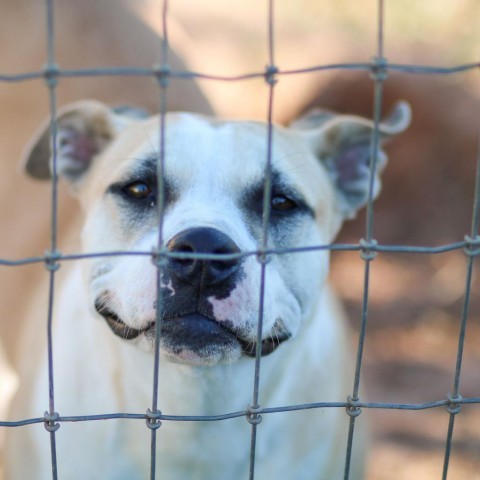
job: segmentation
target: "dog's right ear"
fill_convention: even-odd
[[[87,100],[67,105],[60,110],[57,117],[56,154],[57,175],[63,177],[73,185],[78,184],[88,170],[93,160],[116,136],[125,126],[133,121],[133,117],[122,112],[119,114],[106,105],[100,102]],[[27,147],[23,156],[23,164],[26,171],[32,177],[43,180],[50,179],[52,175],[52,144],[51,125],[50,121],[46,121],[38,130]]]
[[[333,182],[338,198],[338,206],[344,218],[353,218],[358,210],[367,203],[369,193],[371,173],[373,176],[373,198],[377,198],[381,185],[380,174],[386,163],[387,158],[385,153],[382,149],[383,144],[391,138],[404,131],[409,125],[411,118],[411,109],[407,103],[402,101],[397,103],[390,115],[379,123],[378,128],[379,137],[378,154],[375,172],[370,172],[372,148],[372,136],[374,129],[374,124],[371,120],[352,115],[338,115],[331,112],[314,110],[291,124],[292,128],[301,132],[313,151],[318,160],[322,163]]]

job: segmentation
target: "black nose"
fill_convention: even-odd
[[[230,260],[214,259],[200,259],[190,258],[186,259],[174,258],[170,258],[169,263],[169,268],[171,275],[182,281],[195,286],[207,286],[216,284],[224,281],[232,275],[237,270],[239,263],[239,259]],[[168,250],[172,252],[198,254],[233,254],[241,252],[236,244],[230,237],[218,230],[206,227],[187,229],[174,236],[167,244]]]

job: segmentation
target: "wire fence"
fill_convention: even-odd
[[[476,187],[473,203],[471,229],[464,239],[454,243],[437,246],[380,245],[374,238],[373,181],[379,143],[379,127],[384,83],[390,70],[410,74],[447,75],[478,69],[480,62],[448,67],[438,67],[389,63],[384,55],[384,1],[378,0],[377,51],[371,62],[321,65],[295,70],[281,70],[275,63],[274,0],[268,0],[268,65],[264,71],[235,76],[220,76],[190,71],[175,71],[169,68],[168,1],[164,0],[161,11],[163,30],[158,50],[160,62],[150,68],[131,68],[63,69],[56,64],[54,8],[53,0],[46,0],[46,14],[47,62],[43,70],[14,75],[0,75],[0,82],[23,82],[36,79],[44,79],[50,102],[52,163],[50,250],[42,256],[17,259],[0,259],[0,265],[14,267],[35,263],[44,263],[49,273],[49,289],[47,322],[49,391],[48,396],[48,409],[43,417],[0,422],[0,427],[20,427],[42,422],[50,435],[52,478],[57,480],[56,432],[62,423],[120,419],[144,420],[151,433],[151,458],[150,475],[153,480],[162,468],[156,464],[157,431],[163,421],[184,421],[195,422],[218,421],[243,417],[251,424],[251,437],[249,479],[255,479],[256,439],[262,416],[267,414],[325,408],[345,409],[350,419],[345,457],[344,479],[349,478],[356,419],[363,409],[409,410],[414,411],[446,407],[450,415],[445,440],[445,449],[442,479],[447,479],[456,416],[465,404],[480,404],[480,397],[463,398],[459,388],[471,293],[474,260],[480,253],[480,237],[478,233],[480,209],[480,152],[477,159]],[[98,257],[149,255],[157,266],[157,288],[165,261],[170,258],[232,260],[254,255],[261,264],[261,287],[259,292],[258,325],[251,405],[245,410],[210,416],[180,416],[163,414],[159,408],[159,374],[161,370],[159,350],[162,307],[162,289],[158,288],[154,369],[151,407],[144,413],[115,413],[100,415],[66,416],[56,411],[53,359],[55,352],[52,336],[53,307],[56,288],[56,272],[62,262],[77,261]],[[56,140],[57,132],[57,88],[59,79],[70,77],[82,78],[98,76],[151,77],[157,80],[159,91],[158,101],[160,140],[158,147],[158,244],[154,251],[118,251],[63,254],[58,250],[57,234],[58,185]],[[165,137],[168,88],[170,80],[175,78],[233,82],[263,77],[269,91],[267,110],[267,155],[265,159],[265,184],[263,204],[263,233],[258,250],[229,254],[195,254],[171,252],[165,248],[163,234]],[[334,70],[360,70],[370,72],[374,86],[374,127],[371,143],[370,179],[364,239],[355,244],[335,244],[276,249],[269,248],[268,227],[270,212],[272,146],[275,141],[272,121],[276,83],[284,76]],[[268,256],[323,250],[359,251],[364,263],[364,270],[362,310],[353,384],[350,396],[343,401],[310,403],[265,408],[259,404],[261,368],[261,343]],[[364,344],[367,332],[369,304],[369,286],[371,263],[379,252],[419,254],[439,254],[462,249],[468,261],[465,276],[465,291],[459,331],[456,363],[451,393],[445,398],[433,402],[416,404],[363,402],[360,397],[360,390]]]

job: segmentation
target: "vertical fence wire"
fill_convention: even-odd
[[[53,480],[57,480],[58,474],[57,461],[56,432],[61,424],[54,422],[59,418],[55,410],[54,371],[53,356],[53,317],[55,290],[55,273],[60,265],[54,260],[58,257],[57,248],[57,234],[58,200],[57,151],[57,99],[56,95],[57,79],[54,74],[57,69],[55,63],[55,52],[54,9],[53,0],[46,0],[46,7],[47,64],[45,68],[45,80],[49,95],[50,121],[50,135],[52,159],[51,217],[50,240],[50,252],[47,252],[45,265],[49,273],[48,313],[47,328],[48,381],[49,401],[49,410],[45,414],[45,427],[50,435],[50,442],[52,473]]]
[[[268,91],[267,120],[267,146],[264,173],[264,185],[262,215],[262,234],[260,250],[257,258],[260,263],[260,283],[257,332],[252,402],[248,410],[247,419],[251,425],[250,459],[249,466],[249,479],[254,480],[255,474],[255,458],[256,450],[257,428],[262,418],[257,412],[260,408],[259,403],[260,367],[261,363],[265,297],[266,271],[268,258],[265,252],[268,247],[268,227],[270,215],[272,163],[273,131],[273,118],[274,88],[276,81],[275,75],[276,71],[274,53],[275,49],[274,26],[274,0],[268,0],[268,57],[269,62],[266,69],[265,75]]]
[[[469,314],[471,292],[474,263],[475,257],[478,253],[479,244],[478,229],[480,214],[480,132],[479,134],[477,156],[476,177],[470,236],[466,237],[467,244],[470,243],[464,250],[467,260],[465,291],[461,315],[457,353],[452,394],[448,394],[448,399],[449,403],[447,407],[449,414],[449,420],[446,439],[444,460],[442,476],[442,480],[447,480],[451,453],[455,417],[460,411],[461,406],[459,402],[463,399],[459,392],[461,372],[463,360],[464,346],[466,335],[467,322]]]
[[[374,127],[371,141],[371,145],[369,182],[365,231],[365,237],[360,243],[363,248],[361,256],[365,263],[364,271],[362,308],[361,323],[358,342],[353,390],[352,395],[348,397],[349,405],[346,410],[349,417],[349,423],[344,474],[344,480],[348,480],[350,476],[352,454],[356,419],[361,413],[358,403],[360,399],[359,395],[364,346],[366,334],[368,316],[369,294],[371,262],[377,254],[370,248],[376,245],[373,235],[373,222],[374,218],[373,199],[379,148],[379,127],[381,119],[383,92],[383,84],[386,77],[384,53],[384,0],[378,0],[377,55],[375,59],[372,73],[374,81]]]
[[[169,84],[169,44],[167,23],[168,15],[168,0],[163,0],[161,15],[162,23],[162,38],[160,42],[160,60],[157,73],[157,79],[159,90],[159,134],[157,164],[157,198],[158,220],[158,232],[157,249],[153,258],[157,269],[156,280],[157,300],[154,357],[152,398],[152,409],[147,411],[147,425],[151,430],[151,448],[150,479],[155,480],[157,468],[156,462],[157,442],[157,431],[161,424],[159,418],[162,412],[158,410],[158,400],[160,360],[161,326],[164,307],[163,291],[161,287],[162,271],[165,265],[163,228],[164,224],[165,196],[165,138],[167,103],[167,92]]]

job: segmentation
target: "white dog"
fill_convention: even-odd
[[[150,256],[121,255],[64,263],[56,286],[61,290],[56,300],[54,331],[55,408],[61,417],[116,412],[145,413],[151,404],[157,301],[157,269]],[[214,415],[245,410],[251,404],[262,267],[254,254],[227,261],[171,257],[160,268],[159,284],[162,294],[159,393],[159,407],[164,415]],[[267,129],[264,123],[223,121],[192,114],[168,114],[166,118],[163,237],[165,249],[172,252],[233,254],[258,250],[261,241]],[[157,170],[159,118],[142,118],[87,100],[67,107],[58,115],[58,173],[71,184],[85,214],[82,238],[84,252],[129,250],[150,252],[158,243]],[[326,283],[329,254],[327,250],[269,256],[266,273],[262,343],[260,406],[269,407],[328,401],[345,401],[353,386],[351,350],[344,319]],[[271,205],[267,244],[271,249],[331,244],[345,218],[351,218],[367,199],[372,122],[357,117],[312,113],[287,128],[275,127],[273,136]],[[258,429],[255,470],[257,479],[343,479],[348,419],[344,409],[327,408],[265,415]],[[244,417],[216,422],[183,422],[164,420],[157,434],[157,478],[227,480],[248,478],[251,427]],[[73,423],[63,422],[56,433],[59,479],[149,479],[150,431],[142,420],[110,420]],[[9,430],[8,479],[51,479],[49,437],[42,424]],[[46,354],[26,367],[14,417],[41,416],[48,405]],[[27,159],[27,172],[40,179],[50,177],[50,134],[46,126],[34,141]],[[380,126],[382,140],[403,131],[409,123],[410,107],[400,102],[392,116]],[[355,437],[351,479],[363,478],[362,436]],[[379,172],[385,164],[385,153],[379,152],[374,194],[379,193]],[[35,333],[43,332],[37,311]],[[363,417],[356,422],[361,431]]]

